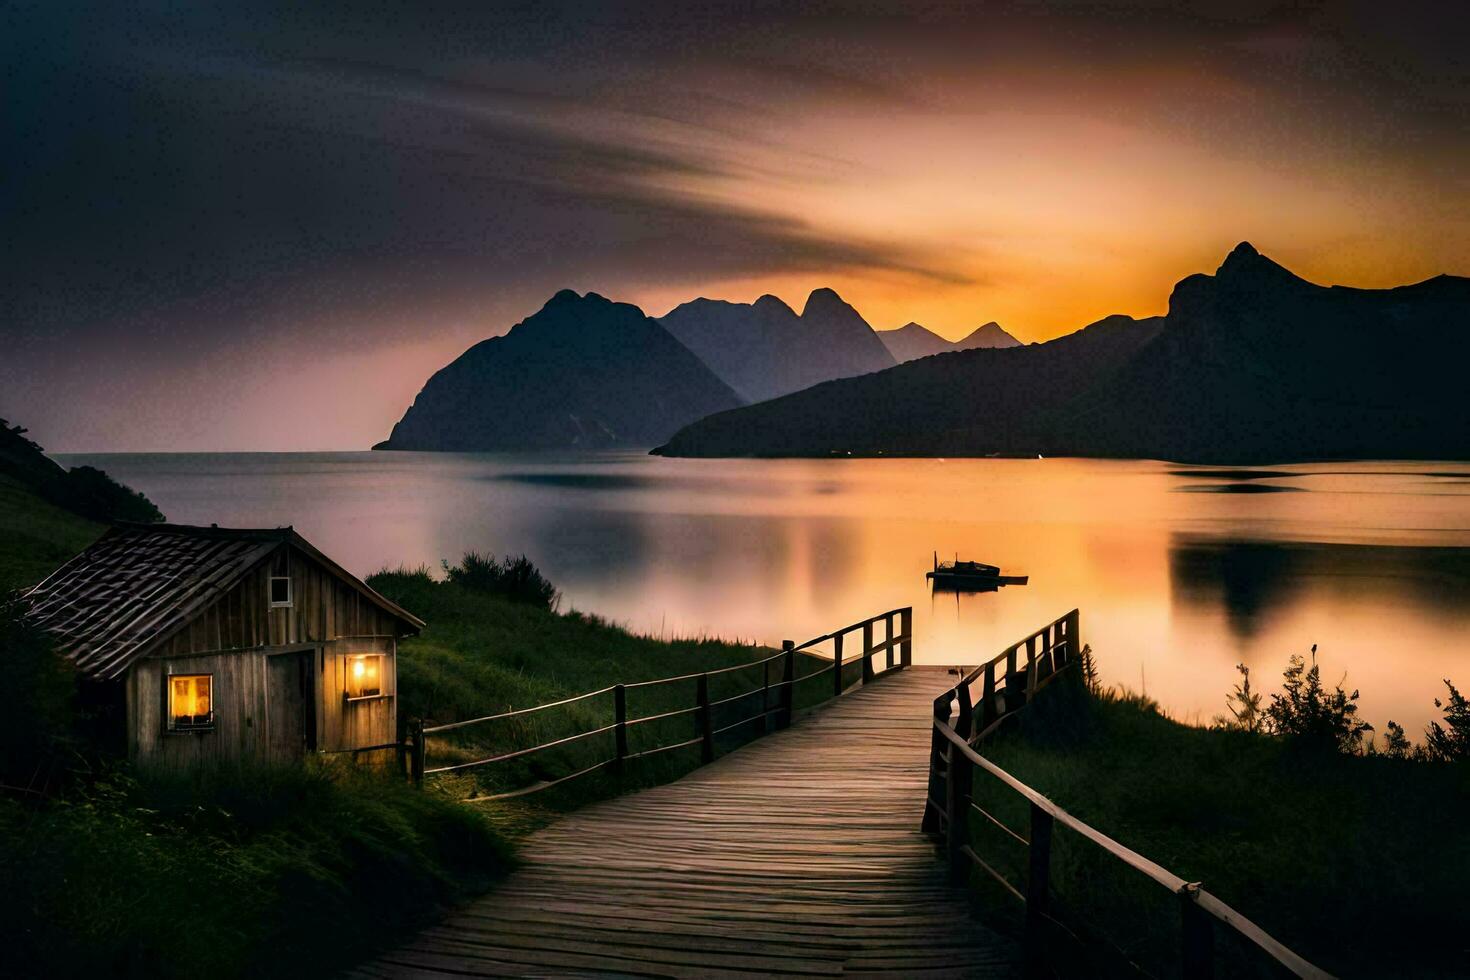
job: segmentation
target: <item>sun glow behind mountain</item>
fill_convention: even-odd
[[[62,449],[339,447],[368,445],[401,411],[427,370],[529,315],[560,287],[595,291],[658,315],[698,295],[747,302],[769,292],[795,304],[815,287],[832,286],[880,330],[914,320],[952,340],[993,319],[1023,341],[1047,340],[1111,313],[1161,314],[1171,285],[1247,238],[1311,280],[1375,287],[1468,271],[1465,92],[1447,22],[1364,3],[1282,13],[1275,4],[1206,4],[1187,14],[1162,5],[886,5],[813,13],[783,7],[625,8],[546,5],[524,12],[448,3],[430,15],[386,8],[344,33],[326,15],[244,12],[25,14],[7,38],[14,110],[3,124],[15,157],[1,192],[12,242],[3,301],[10,356],[0,367],[0,412],[46,419],[45,442]],[[211,396],[221,363],[230,363],[238,394],[227,403]]]

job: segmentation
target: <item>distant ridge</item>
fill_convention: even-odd
[[[800,315],[775,296],[764,295],[750,305],[702,298],[680,305],[658,321],[702,360],[747,401],[761,401],[832,379],[859,375],[894,366],[896,361],[865,319],[832,289],[822,288],[812,291]]]
[[[901,363],[941,353],[980,348],[1003,348],[1020,346],[1020,342],[993,321],[981,326],[959,341],[950,341],[912,321],[902,327],[892,330],[880,331],[878,335],[895,359]]]
[[[1470,355],[1470,279],[1442,276],[1397,289],[1371,290],[1315,286],[1241,242],[1213,275],[1190,275],[1175,286],[1166,316],[1140,320],[1114,316],[1051,342],[1001,350],[975,350],[911,362],[878,374],[826,384],[761,405],[715,415],[683,429],[657,452],[669,455],[738,456],[861,454],[959,455],[1022,454],[1137,457],[1227,463],[1339,458],[1470,459],[1470,413],[1463,411],[1464,365]]]
[[[744,401],[688,349],[635,306],[613,302],[590,291],[584,296],[562,289],[538,312],[515,326],[505,335],[478,343],[431,377],[391,434],[374,449],[456,451],[555,448],[644,447],[657,444],[681,426],[707,414],[740,406]]]

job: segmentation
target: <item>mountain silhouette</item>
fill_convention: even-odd
[[[764,295],[750,305],[701,298],[682,304],[660,319],[660,323],[748,401],[761,401],[832,379],[864,374],[894,366],[895,360],[864,318],[831,289],[823,288],[812,291],[800,316],[777,297]]]
[[[1166,317],[1139,321],[1114,316],[1053,342],[1003,350],[979,350],[920,360],[869,377],[834,382],[769,403],[714,416],[689,426],[658,451],[672,455],[823,455],[834,453],[944,455],[1027,454],[1134,457],[1229,463],[1336,458],[1470,458],[1470,414],[1463,411],[1464,367],[1469,349],[1470,279],[1441,276],[1414,285],[1378,290],[1312,285],[1242,242],[1212,275],[1192,275],[1175,285]]]
[[[514,326],[507,334],[480,342],[432,376],[380,449],[463,451],[572,447],[654,446],[683,425],[702,416],[742,405],[742,399],[682,344],[635,306],[610,301],[590,291],[584,297],[566,289],[553,296],[539,312]]]
[[[880,331],[878,335],[895,359],[900,363],[941,353],[980,348],[999,348],[1020,346],[1020,342],[1013,337],[993,321],[981,326],[959,341],[951,341],[912,321],[902,327],[892,330]]]
[[[1015,447],[1035,444],[1034,419],[1065,404],[1078,390],[1120,367],[1157,336],[1163,318],[1140,320],[1115,315],[1053,342],[1005,349],[975,349],[922,358],[871,375],[829,382],[771,401],[715,415],[688,426],[655,453],[676,456],[949,455],[1015,451]]]

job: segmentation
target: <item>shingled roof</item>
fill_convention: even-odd
[[[322,554],[290,527],[270,529],[232,529],[165,524],[134,525],[118,525],[26,594],[27,618],[55,638],[61,651],[85,674],[113,680],[149,648],[171,636],[279,548],[288,545],[305,552],[387,612],[418,630],[423,622],[385,598]]]

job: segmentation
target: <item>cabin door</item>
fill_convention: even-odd
[[[314,652],[310,650],[267,656],[267,726],[268,756],[280,760],[300,759],[315,744],[315,725],[313,672]]]

